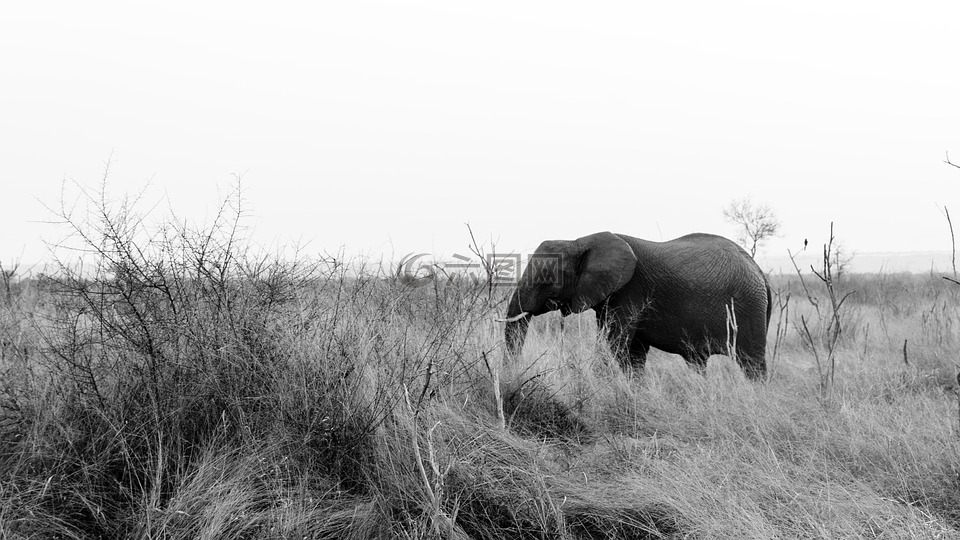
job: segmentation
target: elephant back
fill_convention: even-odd
[[[766,334],[768,306],[767,284],[763,272],[750,255],[737,244],[721,236],[703,233],[695,233],[665,242],[655,242],[636,239],[631,245],[638,251],[637,276],[632,285],[631,295],[649,299],[649,308],[654,314],[647,323],[640,323],[659,339],[671,341],[679,339],[714,340],[725,337],[727,325],[726,307],[733,303],[739,325],[744,333]],[[681,331],[688,336],[673,335]]]

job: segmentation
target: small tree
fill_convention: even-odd
[[[780,223],[768,205],[754,205],[749,197],[732,201],[729,205],[723,209],[723,215],[726,221],[738,226],[737,241],[754,257],[757,251],[767,239],[778,235],[780,227]]]
[[[844,303],[855,291],[849,291],[841,296],[836,287],[837,267],[838,262],[843,260],[838,252],[833,231],[833,222],[831,222],[829,242],[823,245],[822,266],[820,271],[811,265],[811,271],[823,285],[829,302],[828,310],[821,311],[820,300],[812,294],[796,261],[793,253],[787,250],[798,276],[802,287],[814,311],[815,317],[809,322],[804,315],[800,315],[800,326],[794,323],[802,341],[813,353],[820,380],[821,398],[825,398],[833,386],[835,378],[836,357],[843,333],[845,311],[843,307]],[[813,323],[813,332],[808,323]],[[821,357],[821,347],[825,354]]]
[[[833,245],[833,250],[831,255],[833,259],[833,263],[836,273],[836,280],[840,281],[842,277],[848,270],[856,254],[852,252],[841,242],[835,242]]]

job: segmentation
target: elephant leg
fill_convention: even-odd
[[[643,369],[645,365],[647,355],[651,346],[644,342],[638,335],[634,335],[630,343],[629,356],[631,364],[634,369]]]
[[[737,360],[747,377],[753,380],[763,380],[766,375],[765,351],[766,347],[765,338],[762,342],[758,339],[754,343],[750,342],[746,343],[738,343],[737,350]]]
[[[597,327],[601,332],[605,332],[607,328],[607,317],[608,311],[607,304],[608,303],[604,302],[594,308],[597,321]]]
[[[599,327],[606,336],[611,352],[624,369],[629,369],[634,363],[635,354],[633,344],[634,329],[627,318],[617,309],[610,309],[605,305],[596,309]],[[644,348],[640,345],[641,352],[640,365],[645,361],[646,351],[649,347]]]

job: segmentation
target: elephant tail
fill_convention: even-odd
[[[772,295],[770,286],[765,276],[764,280],[766,289],[767,305],[767,314],[766,312],[767,320],[767,324],[769,328],[769,323],[771,318],[772,312]]]

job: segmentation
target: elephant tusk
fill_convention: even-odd
[[[528,316],[530,312],[523,312],[518,315],[508,318],[500,318],[496,319],[496,322],[503,322],[507,323],[514,322],[518,321]]]

